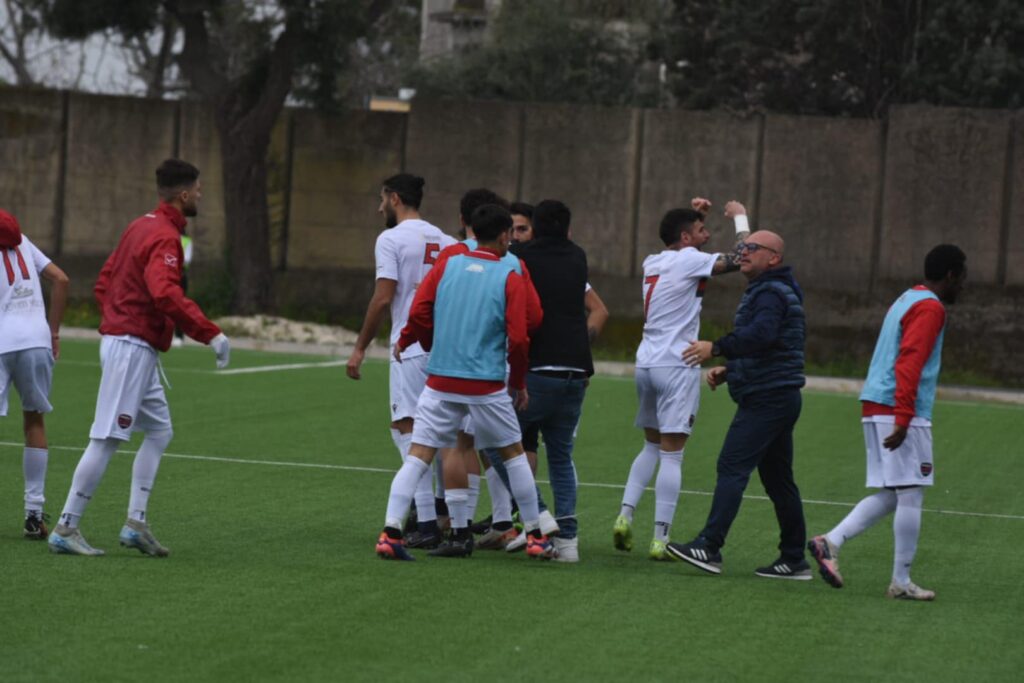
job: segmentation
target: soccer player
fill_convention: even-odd
[[[683,350],[699,335],[699,320],[706,283],[710,276],[739,270],[735,254],[706,254],[699,250],[711,237],[703,221],[712,204],[704,198],[694,198],[690,209],[678,208],[668,211],[660,222],[659,235],[666,249],[644,259],[642,292],[644,311],[643,337],[636,354],[636,383],[639,404],[635,425],[644,430],[644,447],[632,462],[619,514],[613,526],[613,545],[618,550],[631,551],[633,543],[632,523],[634,512],[656,469],[654,534],[649,549],[649,559],[669,560],[666,549],[681,487],[683,457],[686,443],[692,431],[699,407],[701,374],[699,367],[690,367],[683,360]],[[749,232],[745,208],[738,202],[732,201],[726,204],[726,216],[734,218],[737,238],[741,241]]]
[[[101,314],[101,379],[89,443],[75,471],[71,488],[59,523],[49,537],[49,548],[56,553],[102,556],[103,552],[90,546],[79,531],[80,520],[119,444],[129,440],[133,431],[144,431],[145,437],[134,460],[127,520],[119,535],[121,545],[155,557],[166,557],[170,551],[158,542],[149,527],[146,513],[160,460],[173,435],[170,413],[162,382],[158,353],[168,351],[176,323],[190,337],[213,348],[218,370],[228,365],[230,349],[228,339],[194,302],[184,296],[180,283],[183,255],[180,237],[189,217],[197,215],[201,192],[198,168],[184,161],[169,158],[155,170],[160,205],[130,224],[100,272],[94,291]]]
[[[0,416],[6,416],[8,403],[7,396],[12,382],[18,392],[22,403],[25,446],[23,453],[23,469],[25,481],[25,504],[24,537],[43,541],[49,534],[46,524],[48,517],[43,511],[45,480],[48,458],[48,445],[45,431],[44,414],[53,411],[49,399],[54,361],[59,357],[59,331],[67,300],[69,281],[65,273],[53,263],[22,233],[17,218],[0,209],[0,255],[4,264],[0,276],[0,360]],[[47,320],[40,278],[45,279],[51,284],[50,309]]]
[[[456,255],[438,263],[421,284],[408,320],[416,340],[430,352],[427,384],[417,406],[410,454],[392,482],[384,528],[376,547],[377,554],[386,559],[413,560],[406,550],[400,526],[417,483],[423,478],[438,449],[454,447],[457,430],[467,415],[471,416],[478,448],[497,448],[502,457],[529,536],[527,552],[532,557],[550,558],[553,546],[540,530],[535,482],[523,451],[515,411],[528,406],[525,377],[529,348],[527,329],[527,295],[524,281],[505,260],[511,217],[506,209],[491,204],[477,208],[470,220],[479,245],[470,253]],[[469,556],[473,547],[464,505],[450,506],[453,532],[446,556]],[[510,365],[506,388],[506,356]],[[398,352],[402,352],[405,339],[399,341]]]
[[[867,458],[867,487],[881,489],[876,493],[863,499],[834,529],[807,542],[824,580],[837,589],[845,584],[838,567],[838,552],[842,545],[892,513],[895,549],[892,580],[887,592],[889,598],[928,601],[935,599],[935,592],[918,587],[909,577],[919,537],[924,488],[933,485],[934,463],[932,448],[931,418],[940,366],[946,316],[944,304],[954,304],[967,276],[966,256],[957,246],[945,244],[933,247],[924,260],[924,283],[905,291],[889,308],[878,337],[862,394],[862,419]]]
[[[442,451],[445,479],[445,497],[452,495],[461,500],[462,492],[449,493],[447,483],[449,477],[457,481],[466,476],[468,481],[467,502],[467,518],[473,520],[480,489],[481,459],[485,469],[492,502],[492,513],[489,517],[485,536],[477,546],[481,549],[504,549],[506,545],[517,537],[517,532],[513,529],[511,493],[505,481],[507,477],[499,454],[492,449],[487,449],[487,456],[480,459],[475,448],[472,421],[468,416],[459,430],[455,451]],[[479,245],[471,224],[471,217],[476,208],[488,204],[506,207],[507,202],[492,191],[485,188],[468,190],[460,200],[460,234],[466,235],[466,239],[444,249],[438,259],[438,263],[457,254],[468,254]],[[527,328],[530,333],[538,326],[543,315],[538,296],[525,266],[516,255],[506,253],[502,258],[523,278],[527,296]],[[541,531],[547,535],[558,530],[553,517],[540,502]],[[402,333],[407,345],[414,340],[411,328],[407,326]],[[509,237],[514,240],[516,215],[513,213],[513,227]],[[531,461],[531,471],[535,472],[535,461]],[[406,542],[411,547],[415,547],[410,538]],[[490,465],[493,456],[495,467]]]
[[[366,350],[375,337],[386,312],[390,307],[391,327],[390,341],[393,349],[405,325],[416,290],[444,248],[455,243],[454,239],[420,217],[419,209],[423,196],[424,178],[402,172],[383,181],[378,212],[384,216],[385,229],[377,238],[375,248],[376,282],[355,347],[347,363],[347,376],[358,381]],[[389,382],[391,415],[391,436],[403,461],[407,458],[411,442],[416,405],[426,383],[428,355],[418,342],[403,350],[401,361],[393,360],[390,364]],[[416,510],[421,533],[418,547],[433,547],[440,541],[433,491],[429,477],[421,482],[416,494]]]

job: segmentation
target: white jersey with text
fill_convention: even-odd
[[[391,316],[392,326],[390,340],[392,347],[398,340],[402,329],[406,324],[416,289],[434,264],[441,250],[457,241],[428,222],[418,219],[408,219],[378,235],[375,247],[376,279],[391,279],[397,282],[395,295],[391,305]],[[419,344],[415,343],[403,351],[402,358],[411,358],[425,353]]]
[[[643,263],[643,284],[644,320],[643,337],[637,351],[636,366],[641,368],[679,366],[685,366],[682,356],[684,349],[692,342],[698,340],[700,315],[706,281],[711,275],[718,254],[706,254],[692,247],[679,250],[667,250],[648,256]]]
[[[18,247],[0,250],[0,328],[3,332],[0,336],[0,354],[32,348],[51,348],[51,332],[47,321],[40,274],[51,261],[24,234]]]

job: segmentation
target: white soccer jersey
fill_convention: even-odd
[[[419,219],[410,219],[382,232],[377,239],[375,249],[376,279],[394,279],[397,283],[395,296],[391,305],[392,327],[390,341],[392,347],[398,340],[402,329],[406,324],[416,289],[434,264],[441,250],[450,245],[456,243],[455,239],[444,233],[434,225]],[[414,343],[402,353],[403,359],[425,354],[419,343]]]
[[[51,333],[47,320],[40,275],[51,261],[23,234],[21,244],[12,249],[0,249],[0,331],[0,354],[32,348],[51,348]]]
[[[643,297],[645,321],[642,340],[637,350],[636,367],[686,366],[681,356],[685,348],[698,339],[700,314],[706,280],[710,277],[718,254],[705,254],[691,246],[680,250],[667,250],[647,257],[643,264]]]

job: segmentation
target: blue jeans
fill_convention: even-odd
[[[549,377],[530,371],[525,379],[530,401],[526,410],[519,414],[520,429],[524,431],[535,425],[543,436],[554,503],[554,515],[561,529],[559,536],[567,539],[576,538],[578,525],[576,517],[577,479],[573,459],[574,433],[579,422],[587,384],[587,379],[572,379]]]
[[[781,530],[779,548],[781,556],[786,561],[798,562],[803,559],[806,530],[800,494],[793,475],[793,429],[801,411],[802,399],[798,387],[759,392],[740,399],[736,413],[725,438],[717,463],[717,479],[711,510],[705,527],[699,537],[713,552],[724,546],[727,534],[739,510],[745,488],[753,471],[757,469],[766,492],[775,507],[775,514]]]

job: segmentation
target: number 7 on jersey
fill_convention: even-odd
[[[660,275],[651,275],[644,278],[644,286],[646,289],[644,300],[644,320],[646,321],[651,300],[655,287],[659,279]]]

